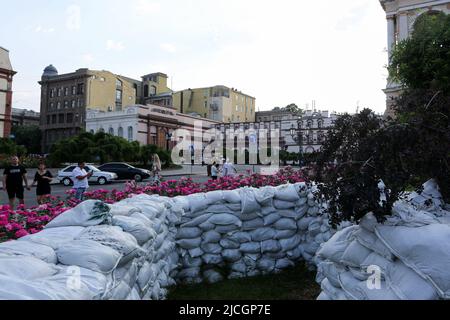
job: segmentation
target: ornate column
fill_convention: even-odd
[[[395,16],[390,16],[392,17],[387,17],[387,25],[388,41],[388,45],[387,47],[389,59],[390,59],[392,51],[395,45],[396,41],[396,37],[395,32],[396,34],[395,25]]]
[[[409,35],[409,31],[408,16],[406,12],[404,12],[399,14],[398,26],[399,30],[398,29],[399,39],[397,40],[401,41],[406,39]]]

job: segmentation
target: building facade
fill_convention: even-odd
[[[414,24],[419,17],[424,14],[433,14],[439,12],[450,13],[450,0],[438,0],[434,1],[426,0],[379,0],[386,13],[387,23],[387,35],[388,43],[387,47],[389,59],[394,48],[397,43],[408,38],[414,29]],[[384,91],[386,95],[386,101],[387,107],[386,112],[386,116],[392,116],[393,112],[392,108],[394,101],[402,92],[402,87],[397,83],[388,78],[387,88]]]
[[[32,110],[13,108],[12,111],[12,126],[39,126],[40,124],[40,113]]]
[[[201,121],[203,131],[209,130],[214,125],[218,124],[218,122],[207,119],[182,114],[172,108],[155,105],[134,105],[128,107],[122,111],[112,112],[90,109],[87,111],[86,124],[86,131],[94,133],[101,131],[117,136],[122,137],[130,141],[136,141],[143,145],[155,145],[167,150],[171,150],[176,142],[172,140],[175,130],[182,129],[193,132],[196,122]]]
[[[8,50],[0,47],[0,138],[6,137],[10,137],[12,122],[11,124],[12,102],[12,93],[13,95],[12,86],[13,78],[16,73],[13,69],[11,63]]]
[[[172,104],[180,113],[189,114],[193,114],[216,121],[227,123],[255,122],[255,110],[256,100],[255,98],[233,88],[229,88],[225,86],[210,87],[184,90],[173,93]]]
[[[85,116],[87,107],[111,112],[123,110],[127,106],[135,104],[141,100],[142,82],[114,74],[108,71],[98,71],[86,69],[80,69],[72,73],[59,75],[55,67],[51,65],[45,69],[40,82],[41,88],[41,103],[40,112],[41,116],[40,125],[43,132],[42,149],[44,153],[49,152],[52,144],[60,140],[80,133],[85,127]]]
[[[281,150],[296,153],[301,152],[304,154],[312,153],[320,150],[329,130],[333,127],[335,122],[339,116],[337,113],[330,113],[327,111],[318,111],[308,110],[303,112],[301,116],[298,116],[278,108],[271,111],[256,112],[256,122],[250,123],[219,124],[214,127],[220,134],[225,135],[228,130],[233,130],[237,133],[242,131],[246,137],[256,134],[256,137],[260,137],[260,131],[263,129],[267,135],[267,140],[270,144],[273,136],[272,132],[276,132],[275,136],[279,138],[278,145]],[[297,139],[301,136],[301,142]]]

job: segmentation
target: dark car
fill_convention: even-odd
[[[151,176],[151,172],[148,170],[136,168],[126,163],[105,163],[97,168],[102,171],[112,172],[117,174],[119,180],[132,179],[138,182],[148,178]]]

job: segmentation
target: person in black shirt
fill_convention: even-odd
[[[11,165],[5,168],[3,176],[3,187],[6,191],[8,195],[11,210],[14,210],[15,198],[19,199],[19,203],[23,205],[24,203],[24,189],[23,182],[28,190],[30,190],[27,179],[26,175],[27,171],[23,166],[19,164],[19,159],[16,155],[11,158]]]
[[[38,204],[42,204],[46,197],[50,195],[51,193],[51,188],[50,184],[53,178],[53,177],[50,171],[46,169],[45,163],[41,163],[39,166],[38,170],[35,175],[33,184],[34,186],[37,182],[37,187],[36,191],[37,199]]]

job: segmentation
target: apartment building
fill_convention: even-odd
[[[13,69],[11,63],[8,50],[0,47],[0,138],[9,137],[11,130],[12,122],[11,124],[12,102],[12,93],[13,95],[12,86],[13,78],[16,73]]]

